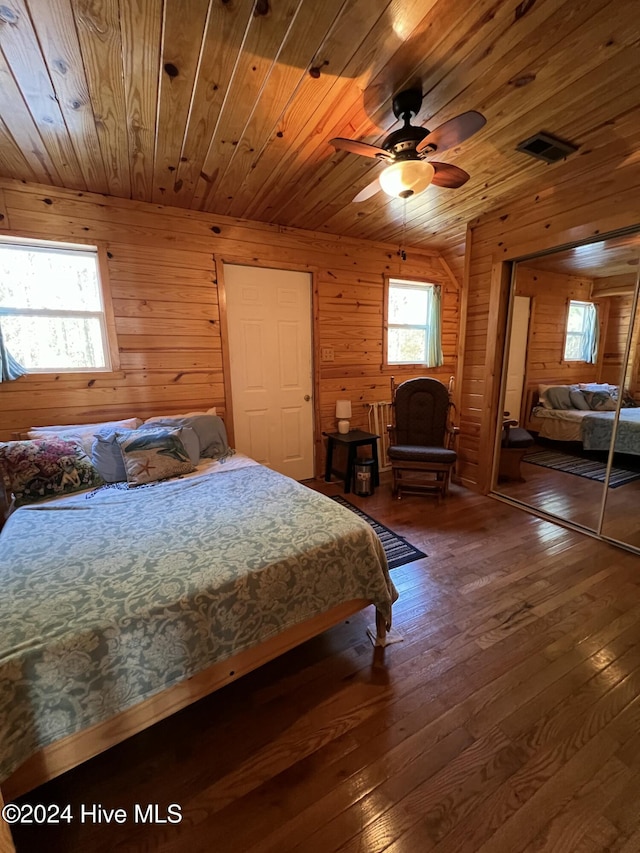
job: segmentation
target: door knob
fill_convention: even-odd
[[[311,398],[310,395],[306,394],[304,397],[304,400],[308,402]]]

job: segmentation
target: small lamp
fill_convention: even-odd
[[[345,434],[349,432],[350,427],[349,420],[352,416],[351,401],[347,400],[336,400],[336,417],[338,420],[338,432],[341,434]]]

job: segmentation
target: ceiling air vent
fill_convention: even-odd
[[[563,141],[543,132],[538,132],[533,136],[516,145],[516,149],[548,163],[553,163],[565,158],[577,150],[578,146]]]

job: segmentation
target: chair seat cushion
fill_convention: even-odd
[[[508,437],[508,441],[504,444],[504,432],[502,437],[503,447],[512,448],[525,448],[530,446],[534,443],[534,439],[528,431],[522,428],[512,428],[509,429]]]
[[[391,445],[388,450],[388,455],[391,460],[431,463],[453,464],[457,460],[457,455],[455,451],[441,447],[431,446],[409,445]]]

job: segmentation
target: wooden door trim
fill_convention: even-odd
[[[486,389],[480,427],[480,438],[478,480],[479,489],[484,494],[488,494],[492,488],[493,470],[498,439],[497,425],[503,372],[509,301],[512,284],[512,272],[515,261],[502,259],[492,265],[487,344],[485,362]],[[495,330],[495,335],[491,337],[491,330]]]
[[[313,396],[312,400],[313,412],[313,478],[318,477],[321,471],[322,445],[319,397],[320,392],[319,366],[320,362],[319,309],[318,278],[318,269],[315,265],[293,264],[286,262],[270,263],[253,258],[249,260],[225,254],[215,253],[214,257],[218,290],[222,352],[223,381],[225,396],[225,421],[231,447],[235,442],[232,398],[227,305],[224,275],[224,264],[276,270],[284,270],[309,274],[311,293],[311,364]]]
[[[225,415],[224,419],[230,447],[235,447],[235,440],[230,369],[230,358],[227,311],[226,292],[224,276],[224,261],[220,255],[214,253],[215,273],[216,282],[218,293],[218,299],[220,323],[220,330],[222,353],[222,365],[225,402]]]

